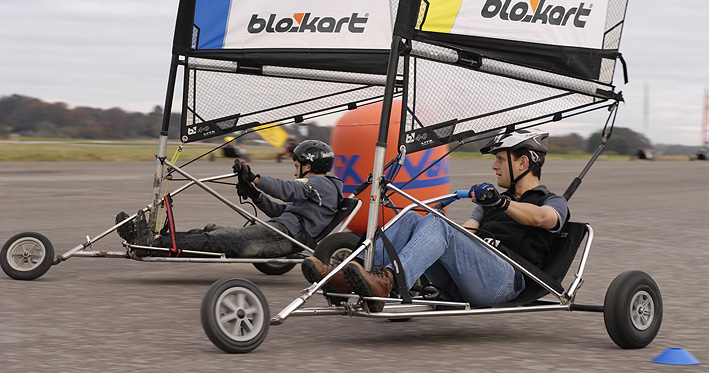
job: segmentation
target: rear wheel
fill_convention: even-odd
[[[619,347],[629,349],[642,348],[648,345],[655,337],[659,331],[662,321],[663,309],[661,296],[659,288],[652,278],[646,273],[639,271],[628,271],[617,276],[608,288],[604,302],[604,320],[607,332],[611,338]]]
[[[265,297],[255,284],[249,281],[240,279],[231,279],[225,278],[214,283],[208,290],[203,299],[200,311],[201,320],[204,331],[215,346],[228,353],[246,353],[255,349],[265,340],[270,324],[270,313]]]
[[[280,275],[284,274],[288,272],[294,268],[296,264],[294,263],[285,263],[281,264],[273,263],[253,263],[254,267],[264,274],[271,275]]]
[[[356,233],[348,232],[337,232],[329,235],[319,242],[313,255],[325,264],[338,264],[348,257],[357,247],[360,237]]]
[[[16,235],[12,237],[5,243],[0,252],[0,265],[5,273],[10,277],[17,280],[33,280],[40,277],[48,271],[52,264],[54,254],[54,250],[50,241],[44,236],[38,233],[32,232],[24,232]]]

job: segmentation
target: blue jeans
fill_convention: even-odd
[[[442,219],[432,214],[423,217],[419,214],[411,211],[404,215],[385,232],[398,254],[405,273],[407,286],[409,290],[421,275],[425,274],[432,284],[442,289],[455,301],[465,301],[474,306],[495,305],[513,300],[524,288],[524,283],[519,290],[515,289],[515,271],[513,266],[480,243],[454,228]],[[373,265],[391,268],[390,260],[384,251],[381,239],[376,239]]]

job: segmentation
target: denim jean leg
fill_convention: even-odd
[[[442,230],[446,231],[450,239],[448,248],[440,258],[440,262],[450,275],[462,297],[473,306],[493,305],[513,300],[522,290],[515,290],[515,270],[510,264],[476,240],[446,224]]]
[[[405,246],[410,239],[419,222],[424,218],[419,214],[412,211],[406,213],[389,228],[384,232],[388,240],[391,242],[397,253]],[[373,265],[376,267],[384,267],[390,264],[390,260],[384,248],[381,238],[378,238],[375,242]],[[361,259],[364,259],[365,255],[364,251],[357,256]]]
[[[416,281],[428,268],[432,266],[445,251],[448,244],[448,240],[443,231],[440,229],[441,225],[447,225],[443,220],[434,215],[427,215],[420,220],[407,244],[398,252],[402,266],[405,270],[407,286],[410,289]]]
[[[437,261],[427,269],[424,273],[430,283],[436,287],[440,294],[442,300],[453,301],[465,301],[458,290],[450,275],[440,261]]]

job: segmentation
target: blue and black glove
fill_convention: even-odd
[[[499,208],[505,210],[509,207],[510,201],[509,197],[500,195],[496,188],[491,183],[483,183],[474,185],[470,189],[470,196],[476,198],[476,203],[485,206]]]

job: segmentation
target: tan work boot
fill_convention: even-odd
[[[301,268],[304,276],[309,283],[319,282],[333,270],[337,266],[332,264],[325,265],[318,259],[312,256],[303,260]],[[344,276],[342,270],[333,276],[322,288],[328,292],[341,293],[349,293],[351,292],[345,282]]]
[[[363,266],[356,262],[350,262],[345,266],[344,271],[345,282],[352,291],[359,295],[373,297],[389,297],[390,293],[393,288],[394,282],[393,274],[389,270],[383,269],[370,272],[366,271]],[[370,312],[381,312],[385,303],[384,301],[366,301]]]

